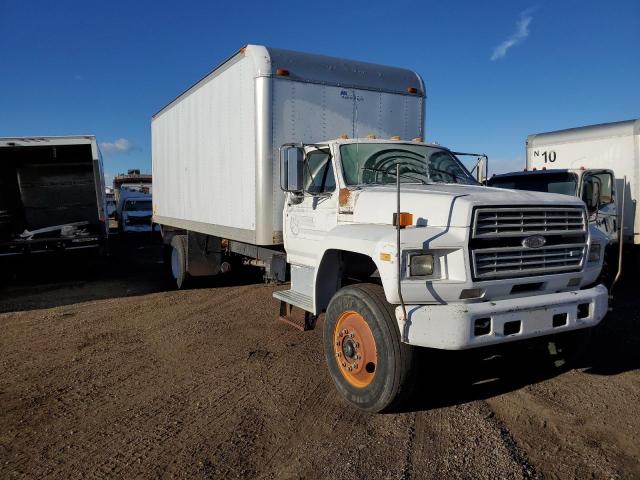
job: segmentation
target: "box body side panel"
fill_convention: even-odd
[[[256,216],[256,181],[255,76],[253,63],[248,59],[242,59],[164,111],[152,121],[152,146],[154,193],[154,216],[175,219],[195,225],[218,225],[232,231],[254,231],[251,240],[255,240]]]

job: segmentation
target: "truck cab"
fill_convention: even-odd
[[[577,197],[582,199],[586,205],[590,224],[597,229],[606,237],[609,244],[614,244],[618,242],[619,225],[618,220],[618,205],[616,201],[615,178],[613,171],[606,169],[534,169],[495,175],[486,182],[488,186],[499,188],[563,194]]]
[[[325,349],[334,380],[347,398],[367,409],[378,409],[386,400],[371,397],[376,368],[393,368],[378,356],[394,338],[377,337],[377,332],[395,329],[378,319],[386,317],[382,305],[391,305],[399,342],[405,345],[452,350],[467,349],[582,329],[597,324],[607,312],[607,289],[601,285],[580,289],[595,282],[602,266],[603,239],[596,240],[590,233],[586,206],[576,195],[484,187],[478,183],[449,149],[417,140],[338,139],[311,145],[285,145],[281,150],[282,189],[288,192],[283,213],[283,234],[287,260],[291,265],[291,289],[274,293],[275,298],[316,315],[325,311]]]

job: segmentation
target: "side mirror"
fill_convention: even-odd
[[[280,177],[281,189],[287,192],[291,192],[298,193],[303,191],[303,172],[305,155],[303,147],[298,146],[286,145],[280,148]]]
[[[585,180],[583,191],[583,200],[585,203],[589,212],[592,213],[598,210],[600,205],[600,184],[597,178],[591,177],[587,180]]]

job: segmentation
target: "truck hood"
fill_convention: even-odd
[[[470,225],[473,208],[479,206],[554,207],[563,206],[584,207],[583,202],[574,196],[468,185],[437,184],[423,185],[403,184],[401,188],[401,211],[412,213],[414,225],[440,227],[466,227]],[[396,211],[396,189],[392,186],[375,186],[352,191],[349,197],[347,208],[353,211],[352,222],[374,224],[392,224],[393,215]]]

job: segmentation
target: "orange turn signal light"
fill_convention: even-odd
[[[391,140],[400,140],[400,136],[396,135],[395,136],[391,136],[390,139]]]
[[[417,88],[413,87],[407,87],[407,89],[406,89],[408,93],[412,94],[416,94],[417,92]]]
[[[400,228],[405,228],[403,227],[409,226],[413,224],[413,216],[411,213],[405,212],[400,212],[399,217],[399,224]],[[393,217],[393,226],[398,226],[398,214],[394,212]]]
[[[279,76],[284,76],[286,77],[290,75],[290,74],[289,70],[283,68],[280,68],[276,69],[276,75]]]

